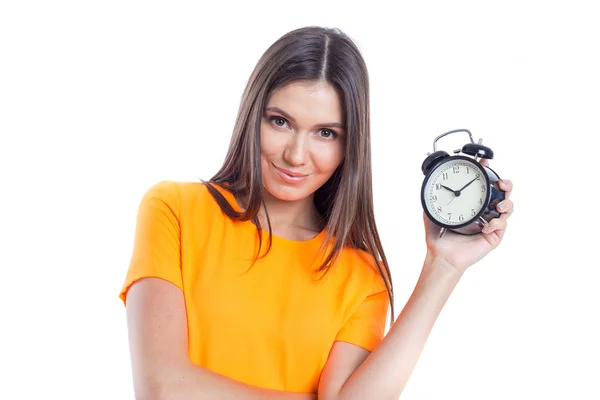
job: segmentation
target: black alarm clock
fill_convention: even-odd
[[[441,227],[440,238],[449,230],[464,235],[472,235],[480,233],[484,226],[489,227],[489,221],[502,215],[496,210],[497,203],[505,199],[505,192],[500,189],[498,182],[500,178],[492,169],[480,163],[477,159],[493,159],[493,151],[488,147],[482,145],[482,139],[475,143],[470,131],[465,129],[457,129],[442,134],[435,138],[433,146],[433,153],[429,153],[421,168],[425,176],[421,191],[421,202],[425,213],[432,222]],[[467,132],[471,142],[466,144],[462,148],[454,151],[454,155],[450,155],[444,151],[438,151],[436,147],[437,141],[443,137],[457,132]]]

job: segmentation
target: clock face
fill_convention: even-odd
[[[443,163],[435,168],[426,180],[423,186],[423,203],[432,218],[441,223],[453,227],[460,225],[467,225],[477,218],[484,207],[488,198],[488,178],[482,167],[466,157],[454,156],[448,161]]]

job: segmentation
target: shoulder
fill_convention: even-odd
[[[231,205],[233,195],[225,189],[215,184],[187,181],[162,180],[154,184],[147,189],[143,196],[143,201],[159,200],[167,204],[175,211],[187,210],[191,207],[211,210],[219,207],[218,204],[207,185],[211,185],[212,191],[220,193]]]
[[[139,218],[155,218],[162,214],[176,217],[180,214],[181,196],[180,190],[174,182],[170,181],[161,181],[156,183],[155,183],[146,189],[142,196],[138,206],[138,212]]]
[[[358,278],[364,285],[365,289],[373,292],[377,292],[386,290],[385,282],[379,271],[378,263],[373,255],[361,249],[346,247],[340,253],[339,263],[347,272],[352,274]],[[383,262],[379,261],[380,268],[385,272]]]
[[[177,182],[165,180],[152,184],[146,191],[143,196],[143,199],[151,199],[155,198],[165,200],[169,200],[170,202],[179,201],[180,193],[180,188]]]

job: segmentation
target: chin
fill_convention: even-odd
[[[272,184],[266,183],[264,186],[266,191],[273,197],[279,200],[293,202],[303,200],[310,196],[312,196],[314,192],[307,189],[299,188],[292,188],[277,184]]]

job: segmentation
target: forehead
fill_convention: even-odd
[[[322,82],[302,82],[291,83],[273,91],[267,103],[267,107],[277,107],[288,113],[299,123],[304,122],[308,124],[319,123],[330,123],[337,122],[341,124],[343,115],[341,99],[337,92],[330,84]]]

